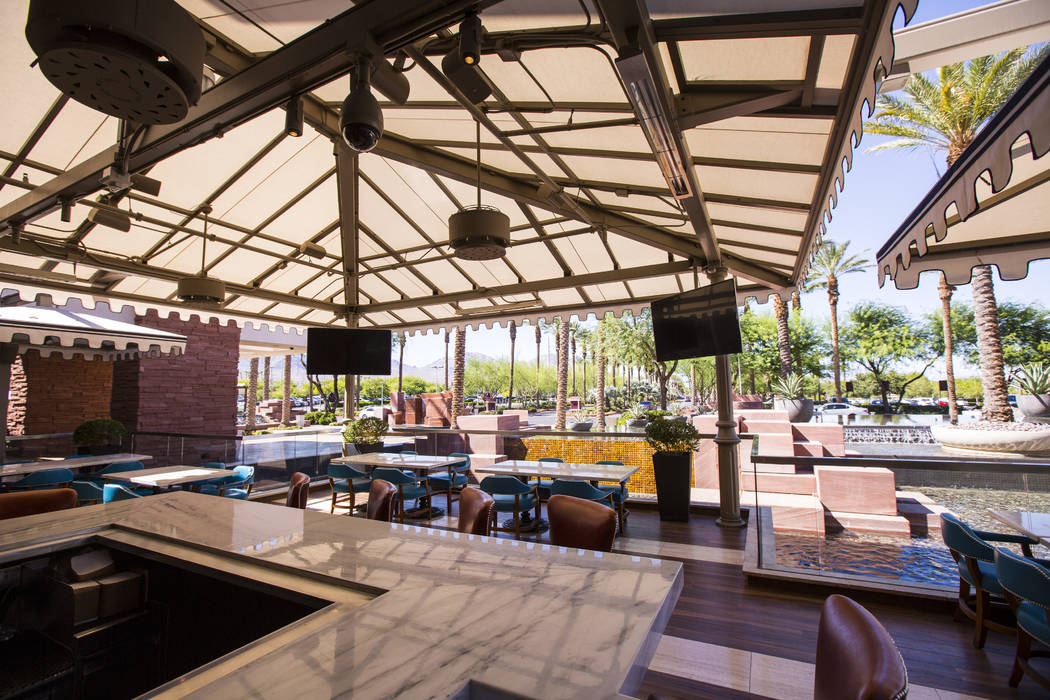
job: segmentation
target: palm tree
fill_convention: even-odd
[[[291,355],[284,355],[284,368],[282,394],[282,425],[287,426],[291,424],[291,395],[292,373]]]
[[[1048,49],[1044,47],[1035,51],[1020,49],[974,59],[967,63],[954,63],[938,69],[936,82],[920,74],[911,75],[904,88],[905,96],[879,95],[875,119],[867,125],[869,132],[898,137],[869,150],[893,148],[930,148],[943,153],[949,166],[959,158],[987,122],[1002,106],[1042,59]],[[991,421],[1012,422],[1013,415],[1007,401],[1007,385],[1003,368],[1002,345],[990,266],[980,265],[973,269],[972,287],[984,399],[983,419]],[[950,356],[950,290],[945,279],[940,289],[945,329],[946,365]],[[950,396],[955,392],[950,380]]]
[[[833,372],[836,400],[841,402],[841,371],[837,309],[839,297],[838,280],[842,275],[866,271],[872,266],[866,258],[848,253],[848,242],[838,245],[829,240],[823,240],[816,250],[804,286],[804,292],[823,288],[827,289],[830,316]]]
[[[948,284],[946,277],[942,271],[938,286],[938,293],[942,306],[941,312],[943,328],[945,360],[945,368],[948,396],[948,405],[950,421],[953,425],[958,423],[958,407],[956,401],[956,392],[953,362],[953,343],[951,319],[951,300],[955,287]]]
[[[445,352],[444,359],[444,389],[449,390],[449,346],[450,336],[447,328],[444,333]]]
[[[542,333],[540,324],[537,320],[535,327],[536,357],[536,409],[539,410],[540,400],[540,363],[541,351]]]
[[[556,411],[554,430],[564,430],[566,421],[567,388],[568,382],[568,358],[570,329],[568,323],[560,319],[557,325],[556,338],[558,349]]]
[[[596,397],[597,426],[599,431],[605,431],[605,385],[606,359],[604,343],[604,331],[603,321],[600,320],[596,332]]]
[[[255,430],[256,424],[256,418],[257,398],[259,374],[259,364],[257,356],[250,359],[249,370],[249,376],[246,394],[245,407],[245,433]]]
[[[271,386],[270,379],[271,359],[269,355],[264,358],[263,379],[263,400],[268,400],[270,397]]]
[[[458,427],[458,417],[465,412],[464,389],[465,357],[465,327],[457,327],[454,357],[451,417],[450,423],[452,427]]]
[[[399,351],[398,370],[398,379],[397,390],[398,394],[402,393],[403,381],[403,358],[405,345],[407,342],[407,332],[403,335],[395,332],[392,336],[394,345],[398,347]]]
[[[777,292],[772,295],[778,332],[778,342],[780,361],[780,369],[781,377],[787,377],[792,371],[792,363],[788,323],[788,306]]]
[[[516,329],[516,325],[514,320],[508,321],[508,329],[510,340],[509,386],[508,393],[508,408],[512,407],[514,391],[514,369],[515,355]]]

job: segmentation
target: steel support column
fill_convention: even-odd
[[[742,527],[746,525],[740,515],[740,489],[738,447],[740,442],[733,407],[733,392],[730,359],[728,355],[720,355],[715,358],[717,415],[715,443],[717,447],[720,500],[720,514],[715,523],[722,527]],[[723,280],[727,271],[723,268],[708,275],[713,283]]]

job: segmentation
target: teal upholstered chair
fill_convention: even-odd
[[[106,503],[143,497],[142,495],[120,484],[106,484],[103,488],[103,502]]]
[[[613,502],[618,514],[619,525],[621,533],[625,531],[627,517],[629,512],[624,504],[629,496],[629,492],[626,483],[621,484],[598,484],[596,488],[613,495]],[[624,462],[617,460],[601,460],[594,463],[600,465],[624,466]]]
[[[400,523],[404,522],[406,500],[412,500],[426,498],[429,504],[430,494],[429,479],[424,475],[416,475],[395,468],[381,467],[373,470],[371,479],[387,481],[397,487],[398,493],[397,499]],[[428,506],[428,521],[431,520],[431,511]]]
[[[554,480],[550,490],[551,495],[565,495],[597,502],[613,507],[612,494],[606,492],[584,480],[560,478]]]
[[[542,500],[547,500],[551,494],[550,490],[553,480],[549,479],[538,478],[529,480],[528,485],[537,487],[537,496]],[[564,463],[563,459],[555,457],[544,457],[538,459],[539,462]]]
[[[1050,657],[1050,652],[1043,650],[1033,652],[1030,645],[1033,639],[1045,646],[1050,646],[1050,569],[1045,561],[1026,558],[1000,547],[995,550],[995,569],[1006,598],[1015,614],[1017,623],[1017,642],[1015,658],[1009,681],[1010,686],[1017,687],[1025,673],[1045,688],[1050,689],[1050,680],[1037,672],[1029,663],[1031,657]]]
[[[448,466],[447,472],[430,473],[428,480],[431,490],[435,495],[440,492],[445,492],[447,496],[448,512],[451,516],[453,490],[466,486],[468,482],[467,472],[470,466],[470,454],[459,452],[449,453],[449,458],[460,458],[461,461]]]
[[[111,463],[100,471],[84,475],[85,479],[93,481],[101,486],[107,483],[102,475],[122,472],[146,469],[141,461],[131,460]]]
[[[8,485],[9,490],[28,490],[62,488],[68,487],[74,480],[74,475],[72,471],[66,468],[42,469],[32,473]]]
[[[94,482],[88,481],[73,481],[70,487],[76,491],[78,500],[78,506],[94,505],[103,501],[103,488]]]
[[[1006,542],[1020,544],[1026,556],[1030,556],[1032,540],[1023,536],[974,530],[950,513],[941,513],[942,538],[958,565],[960,579],[956,619],[963,615],[975,621],[974,648],[983,648],[988,630],[1009,633],[1013,633],[1014,627],[994,621],[990,617],[993,602],[1003,602],[1003,591],[995,570],[995,548],[988,542]],[[974,595],[971,603],[970,588],[974,588]]]
[[[536,485],[527,485],[516,478],[508,475],[491,475],[484,478],[478,488],[494,497],[497,522],[492,529],[496,531],[514,532],[516,538],[520,539],[521,529],[520,514],[535,508],[537,520],[540,515],[540,502]],[[514,526],[510,528],[501,528],[498,521],[499,513],[512,513]]]
[[[356,493],[368,493],[371,485],[371,476],[364,472],[360,471],[349,465],[338,463],[330,463],[328,469],[328,477],[332,495],[330,512],[334,513],[337,505],[342,502],[348,502],[348,515],[352,515],[356,504]]]
[[[233,469],[231,475],[203,484],[200,489],[200,493],[243,500],[247,500],[253,485],[255,468],[249,465],[239,465]]]
[[[402,449],[399,453],[399,454],[409,456],[415,456],[419,454],[416,450],[408,449]]]

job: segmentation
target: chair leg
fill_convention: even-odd
[[[331,501],[330,514],[334,514],[336,503],[337,494],[333,487],[332,492]]]
[[[520,514],[516,509],[514,512],[514,526],[515,537],[518,541],[521,539],[520,526]]]
[[[970,593],[970,584],[960,577],[959,582],[958,604],[953,612],[953,619],[957,622],[961,622],[966,619],[966,615],[964,611],[967,605]]]
[[[405,502],[403,494],[403,488],[401,484],[398,484],[398,495],[399,517],[399,522],[404,525],[405,511]]]
[[[353,517],[353,512],[356,506],[356,494],[353,490],[352,485],[351,487],[349,495],[348,517]]]
[[[1008,682],[1011,687],[1017,688],[1024,674],[1023,661],[1027,661],[1030,655],[1031,639],[1019,626],[1017,632],[1017,643],[1015,656],[1010,677]]]
[[[973,646],[978,649],[982,649],[986,641],[988,628],[985,622],[985,618],[989,611],[991,605],[989,593],[981,589],[976,598],[976,624],[973,642]]]

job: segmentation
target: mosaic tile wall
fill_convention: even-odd
[[[629,492],[633,495],[648,494],[655,495],[656,491],[654,477],[652,459],[653,451],[644,440],[565,439],[548,437],[523,437],[521,441],[526,449],[526,455],[522,459],[537,460],[543,457],[557,457],[567,462],[586,463],[594,463],[601,460],[618,460],[627,465],[642,467],[639,471],[632,476],[628,483]]]

